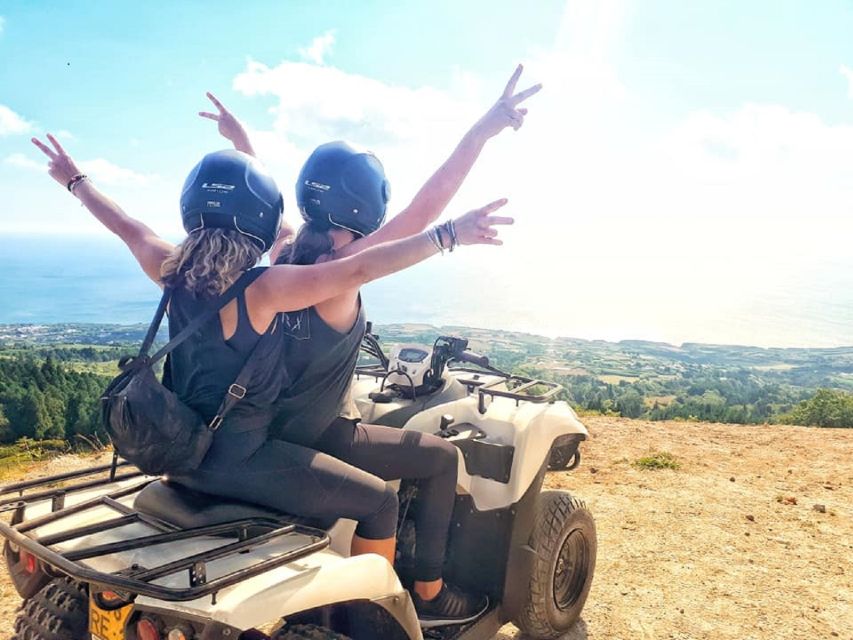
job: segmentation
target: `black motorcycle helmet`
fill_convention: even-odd
[[[253,156],[234,150],[224,150],[207,154],[191,171],[183,186],[180,202],[183,225],[187,233],[204,228],[218,228],[233,229],[250,238],[265,252],[271,247],[278,233],[281,223],[283,207],[283,198],[273,179],[262,165]]]
[[[390,186],[381,163],[372,153],[358,149],[343,141],[336,141],[321,145],[314,151],[305,163],[298,178],[296,188],[296,201],[303,218],[324,230],[337,227],[349,230],[359,236],[365,236],[377,230],[383,223],[390,194]]]

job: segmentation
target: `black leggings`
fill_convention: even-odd
[[[347,518],[358,521],[357,534],[366,539],[392,538],[396,531],[398,507],[397,494],[384,481],[399,479],[419,479],[419,508],[415,523],[418,540],[416,547],[416,579],[427,581],[440,579],[454,502],[457,476],[457,451],[453,445],[435,436],[374,425],[357,424],[350,420],[338,419],[326,430],[313,449],[281,440],[268,439],[266,429],[233,434],[221,429],[200,468],[192,474],[172,479],[195,490],[259,504],[287,513],[321,519]]]
[[[424,582],[441,578],[449,530],[455,499],[458,467],[456,447],[444,439],[434,435],[356,422],[339,417],[323,434],[314,446],[319,450],[354,466],[376,475],[384,480],[419,479],[418,492],[419,507],[415,515],[415,528],[417,537],[415,565],[415,578]]]

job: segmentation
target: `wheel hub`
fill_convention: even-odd
[[[572,529],[563,542],[556,561],[553,584],[554,601],[558,609],[563,610],[571,608],[578,601],[588,577],[589,551],[589,544],[581,529]]]

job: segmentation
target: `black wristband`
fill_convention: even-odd
[[[75,186],[84,180],[88,178],[88,176],[84,174],[76,174],[69,180],[66,186],[68,191],[72,193]]]

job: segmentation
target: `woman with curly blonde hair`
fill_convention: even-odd
[[[181,195],[181,216],[188,237],[176,247],[130,216],[99,191],[52,135],[48,135],[50,146],[34,138],[33,142],[49,157],[49,174],[83,204],[100,222],[123,240],[147,275],[159,286],[170,289],[169,330],[172,337],[219,301],[219,297],[239,280],[246,288],[211,321],[172,351],[166,384],[210,424],[224,395],[261,338],[280,331],[281,314],[302,310],[354,290],[368,282],[406,268],[459,245],[498,244],[496,225],[509,224],[512,220],[491,215],[504,201],[467,213],[451,223],[370,248],[349,257],[310,265],[290,264],[259,268],[255,265],[279,235],[283,199],[271,177],[253,157],[239,151],[223,151],[207,154],[188,176]],[[206,492],[256,503],[284,512],[318,518],[345,517],[358,522],[352,553],[381,552],[392,564],[398,505],[396,491],[378,477],[316,449],[268,437],[276,400],[287,383],[287,362],[282,366],[283,340],[275,340],[277,346],[255,356],[265,360],[248,386],[246,395],[226,417],[199,469],[176,480]]]

